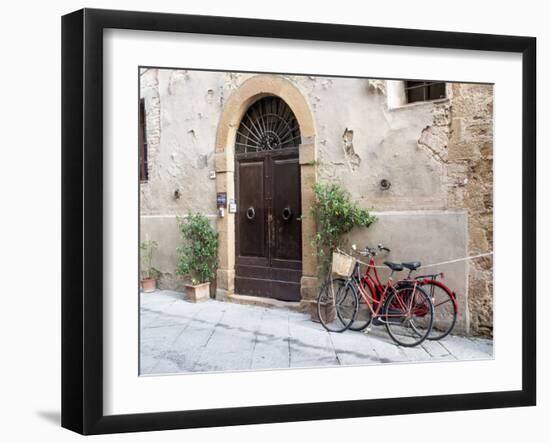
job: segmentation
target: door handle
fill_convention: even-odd
[[[247,209],[246,214],[246,216],[248,220],[253,220],[255,217],[255,210],[253,206],[251,206]]]
[[[292,216],[292,211],[290,207],[285,207],[282,212],[282,217],[284,221],[289,221]]]

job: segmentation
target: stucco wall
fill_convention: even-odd
[[[385,81],[377,80],[299,76],[284,76],[298,88],[308,102],[315,119],[318,181],[342,184],[362,206],[381,212],[380,221],[368,231],[354,233],[352,237],[358,244],[382,242],[391,245],[395,260],[416,259],[432,262],[492,250],[492,86],[447,84],[448,99],[402,106],[391,96]],[[215,202],[214,151],[216,131],[225,102],[252,74],[149,69],[141,73],[141,95],[145,101],[149,163],[149,180],[141,185],[141,236],[159,241],[161,246],[155,255],[154,264],[164,274],[160,284],[169,287],[181,287],[181,280],[173,276],[177,258],[174,250],[180,240],[174,216],[199,211],[215,220]],[[443,269],[459,293],[463,292],[459,330],[468,331],[470,318],[472,332],[490,334],[492,322],[492,261],[486,260]],[[390,189],[382,190],[379,183],[383,178],[391,183]]]
[[[387,110],[385,95],[371,85],[367,79],[287,76],[305,96],[310,105],[316,121],[319,171],[319,180],[341,182],[363,206],[384,210],[427,209],[443,209],[447,206],[446,171],[432,153],[418,146],[418,140],[423,129],[432,123],[435,104],[425,103]],[[215,199],[205,199],[204,195],[216,193],[214,183],[209,177],[209,171],[214,169],[213,158],[216,129],[224,102],[251,74],[148,69],[142,76],[141,89],[146,105],[150,171],[149,181],[141,186],[142,214],[161,214],[165,212],[195,210],[215,214]],[[386,191],[379,190],[382,178],[391,181],[391,188]],[[174,199],[174,193],[177,189],[186,198]],[[202,192],[194,192],[198,183]]]
[[[149,69],[141,75],[141,94],[145,101],[148,149],[149,177],[148,181],[140,185],[141,195],[141,213],[148,215],[184,214],[190,211],[214,215],[215,209],[215,182],[209,178],[209,171],[214,169],[214,144],[217,124],[221,108],[220,74],[203,72],[199,75],[190,75],[183,71]]]
[[[381,243],[392,250],[388,254],[381,252],[376,260],[381,265],[385,260],[394,261],[420,261],[424,266],[466,256],[468,248],[468,213],[464,210],[445,211],[433,210],[426,211],[401,211],[377,212],[378,221],[368,229],[355,229],[350,236],[350,244],[355,243],[360,250],[366,245],[375,246]],[[420,269],[416,275],[423,275],[443,271],[445,280],[455,292],[457,296],[459,311],[455,332],[467,332],[470,327],[468,278],[469,263],[464,261]],[[388,269],[378,269],[382,281],[386,281],[390,273]],[[398,274],[402,276],[407,274]]]

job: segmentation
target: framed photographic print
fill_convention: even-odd
[[[79,433],[92,434],[522,406],[536,403],[535,270],[536,245],[535,84],[535,38],[217,17],[83,9],[63,17],[62,26],[62,221],[62,425]]]

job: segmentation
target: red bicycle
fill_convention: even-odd
[[[398,282],[398,287],[404,288],[419,285],[425,290],[433,304],[434,316],[432,328],[427,338],[431,340],[439,340],[447,336],[453,329],[456,323],[458,310],[458,305],[455,292],[438,278],[443,278],[444,274],[440,273],[428,275],[420,275],[413,278],[411,274],[421,267],[421,262],[405,262],[399,263],[409,271],[408,277]],[[362,286],[370,293],[370,297],[380,303],[381,295],[384,290],[384,286],[380,280],[374,258],[377,254],[377,250],[367,246],[360,254],[370,259],[361,280]],[[352,330],[360,331],[369,326],[372,320],[365,303],[360,301],[354,322],[348,327]],[[378,244],[378,251],[390,252],[389,248]],[[374,324],[380,324],[375,318]],[[426,306],[424,314],[428,313]],[[422,316],[422,311],[417,313]]]
[[[356,330],[363,329],[370,324],[373,319],[379,324],[384,324],[391,338],[400,345],[409,347],[418,345],[427,338],[431,330],[433,322],[433,306],[429,297],[416,281],[412,280],[409,285],[402,286],[400,281],[393,282],[393,274],[404,269],[400,263],[388,262],[383,263],[391,270],[391,274],[386,284],[381,283],[372,258],[376,254],[371,254],[371,264],[368,268],[365,275],[361,274],[359,262],[355,263],[350,278],[336,278],[329,280],[320,293],[318,300],[318,312],[320,321],[327,330],[335,332],[341,332],[349,328]],[[326,306],[333,306],[334,309],[327,311]],[[374,276],[371,281],[370,272],[372,268]]]

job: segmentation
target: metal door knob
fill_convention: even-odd
[[[248,208],[246,212],[246,216],[248,220],[251,220],[255,218],[255,210],[252,206]]]
[[[285,207],[282,212],[282,217],[284,221],[289,221],[292,216],[292,211],[289,207]]]

